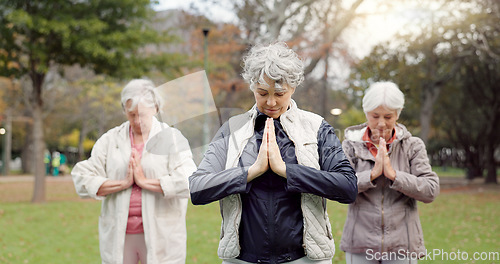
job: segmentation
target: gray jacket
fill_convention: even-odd
[[[406,252],[416,252],[420,257],[425,251],[422,229],[417,208],[417,200],[426,203],[432,202],[439,193],[440,188],[438,176],[433,172],[428,159],[425,146],[421,138],[413,137],[404,125],[396,124],[396,140],[390,145],[389,152],[392,167],[396,170],[396,178],[394,183],[382,175],[374,181],[370,181],[370,174],[375,161],[374,157],[369,151],[362,137],[367,127],[367,123],[347,128],[343,145],[344,151],[356,172],[358,179],[358,195],[356,201],[349,205],[348,215],[345,224],[340,246],[341,250],[352,253],[365,253],[369,248],[375,252],[397,252],[402,249]]]

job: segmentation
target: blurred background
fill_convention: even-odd
[[[24,1],[0,0],[0,139],[3,175],[36,175],[32,202],[45,201],[45,175],[67,175],[75,163],[88,157],[94,143],[104,132],[126,120],[120,104],[120,89],[133,78],[148,78],[159,86],[189,74],[205,71],[208,80],[209,98],[203,95],[204,84],[196,93],[182,85],[177,86],[179,93],[170,97],[185,96],[192,99],[190,105],[176,110],[188,112],[208,102],[218,110],[184,119],[173,118],[168,111],[161,114],[173,126],[179,128],[190,142],[197,163],[202,159],[204,147],[227,117],[248,110],[254,103],[253,96],[241,77],[241,58],[251,45],[281,40],[298,52],[305,62],[305,81],[296,91],[294,98],[301,108],[322,115],[336,130],[338,136],[342,141],[344,128],[366,121],[360,104],[365,90],[374,81],[389,80],[397,83],[406,96],[406,104],[399,121],[426,143],[432,165],[441,173],[457,171],[460,177],[496,184],[500,157],[500,2],[496,0],[300,0],[245,0],[138,1],[104,0],[98,1],[68,0]]]

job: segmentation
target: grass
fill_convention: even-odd
[[[29,203],[30,195],[31,183],[0,183],[0,263],[10,264],[29,263],[80,263],[85,264],[100,263],[97,224],[100,207],[100,202],[89,200],[80,200],[75,194],[71,183],[58,183],[48,182],[47,189],[49,202],[37,205]],[[499,252],[500,244],[500,190],[497,186],[470,191],[454,192],[444,192],[431,204],[418,204],[424,233],[426,246],[429,251],[436,249],[445,252],[467,252],[471,259],[474,252]],[[217,256],[217,250],[220,226],[218,202],[203,206],[189,205],[187,216],[188,242],[187,263],[222,263]],[[344,252],[338,249],[348,206],[329,201],[328,208],[337,248],[333,263],[345,263]],[[480,261],[442,261],[439,257],[434,260],[422,260],[418,263],[500,263],[500,260]]]
[[[435,172],[441,177],[450,177],[461,178],[465,178],[466,173],[465,169],[454,167],[447,167],[433,166],[432,168],[434,172]]]
[[[434,166],[432,167],[433,171],[437,173],[439,177],[452,178],[462,178],[462,179],[466,178],[466,169],[462,168],[454,167],[450,167]],[[496,171],[497,178],[500,174],[500,168]],[[483,180],[486,176],[487,171],[486,170],[482,172],[484,173]]]
[[[0,205],[0,263],[91,263],[100,263],[98,244],[97,222],[100,203],[76,202],[52,202],[47,204],[35,205],[28,203],[12,203]]]

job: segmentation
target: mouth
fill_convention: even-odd
[[[275,113],[279,111],[279,109],[266,109],[266,112],[273,113]]]

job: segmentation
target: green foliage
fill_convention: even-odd
[[[439,11],[430,9],[431,20],[420,24],[418,30],[397,36],[389,42],[383,43],[375,47],[370,55],[360,62],[352,76],[352,83],[358,87],[368,87],[371,82],[382,80],[391,80],[398,84],[405,95],[405,107],[399,121],[407,126],[412,133],[419,136],[424,129],[425,121],[432,117],[429,137],[430,155],[445,147],[465,150],[466,163],[468,167],[477,170],[473,174],[482,175],[481,170],[489,168],[491,178],[496,179],[494,174],[495,168],[493,153],[500,146],[500,139],[497,132],[500,128],[500,95],[498,91],[500,60],[500,6],[497,2],[477,0],[465,4],[461,1],[438,1],[444,7]],[[428,4],[433,1],[423,1]]]
[[[80,131],[76,129],[73,129],[70,134],[63,135],[63,136],[59,138],[59,140],[57,148],[59,150],[64,150],[68,148],[69,147],[78,148],[79,144],[80,136]],[[85,138],[83,142],[83,149],[85,153],[90,153],[95,143],[95,140],[90,140],[92,139]]]
[[[2,36],[0,41],[1,65],[15,64],[15,67],[0,69],[0,74],[5,75],[13,74],[20,76],[30,72],[41,74],[47,73],[50,64],[70,65],[75,64],[91,67],[95,72],[122,76],[126,74],[136,76],[140,76],[146,68],[151,67],[142,54],[136,53],[139,49],[150,43],[160,43],[173,40],[170,36],[156,31],[151,28],[149,22],[154,14],[149,0],[126,1],[118,0],[92,1],[1,1],[0,6],[0,29]]]
[[[355,125],[361,124],[366,122],[366,118],[365,114],[361,108],[353,107],[352,107],[345,111],[343,112],[338,122],[341,128],[346,128],[350,126]]]

